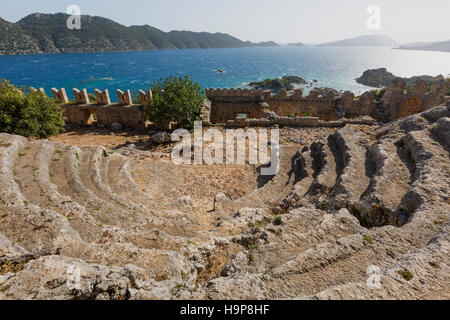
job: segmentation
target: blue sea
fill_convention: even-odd
[[[384,67],[396,75],[406,77],[425,74],[432,75],[450,75],[450,53],[398,50],[386,48],[294,47],[273,48],[204,49],[182,50],[165,50],[141,52],[58,54],[37,55],[0,56],[0,78],[5,78],[17,85],[43,87],[49,95],[51,87],[66,88],[70,97],[72,88],[87,88],[90,93],[95,89],[109,89],[112,100],[116,100],[115,89],[127,89],[136,90],[148,88],[153,81],[170,75],[179,76],[188,75],[204,87],[226,88],[237,87],[244,88],[249,82],[287,75],[299,76],[311,83],[316,78],[315,86],[334,88],[338,90],[349,90],[359,94],[370,88],[355,83],[354,79],[360,76],[366,69]],[[220,74],[217,69],[225,70]]]

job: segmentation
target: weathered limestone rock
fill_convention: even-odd
[[[412,93],[417,95],[424,94],[427,90],[427,82],[424,80],[418,80],[412,84],[408,89],[408,91]]]
[[[450,147],[450,120],[449,116],[444,118],[440,118],[435,124],[433,129],[437,136],[444,142],[447,147]]]
[[[228,181],[219,188],[224,194],[215,195],[212,211],[212,197],[219,189],[209,189],[203,197],[203,186],[217,184],[215,170],[200,166],[191,171],[187,166],[175,167],[168,159],[170,154],[161,152],[157,158],[128,144],[112,153],[103,147],[75,147],[46,140],[31,141],[19,136],[0,133],[0,299],[346,299],[449,299],[449,212],[450,174],[448,155],[450,103],[395,121],[373,132],[374,127],[348,123],[344,129],[336,130],[327,128],[298,130],[301,140],[286,139],[294,132],[283,129],[278,174],[270,177],[254,174],[255,190],[236,196]],[[407,222],[385,219],[388,208],[393,213],[407,214]],[[238,175],[243,184],[247,182],[235,166],[227,174]],[[115,107],[95,106],[95,110],[109,110]],[[81,110],[87,106],[72,106]],[[262,168],[249,167],[257,172]]]
[[[161,144],[170,141],[170,135],[166,132],[159,132],[151,136],[151,141],[156,143]]]
[[[122,130],[123,126],[120,122],[113,122],[111,125],[111,129],[115,131],[119,131]]]

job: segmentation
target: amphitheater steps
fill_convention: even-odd
[[[91,147],[90,150],[91,151],[90,155],[86,155],[89,157],[88,170],[87,172],[88,176],[86,180],[93,183],[93,188],[91,188],[97,195],[107,201],[112,201],[125,210],[131,210],[135,212],[139,212],[145,214],[151,214],[151,212],[144,206],[138,203],[136,203],[113,192],[112,193],[111,189],[108,184],[103,182],[108,180],[106,180],[106,173],[107,172],[103,172],[103,179],[102,174],[101,163],[106,164],[105,157],[106,159],[107,151],[102,147]],[[103,166],[104,170],[105,171],[108,165]]]
[[[408,216],[398,209],[401,202],[401,198],[409,191],[411,181],[410,178],[411,174],[410,167],[410,161],[404,151],[398,135],[382,137],[377,144],[370,147],[370,151],[374,160],[376,168],[368,188],[360,201],[356,205],[361,223],[369,227],[373,227],[387,225],[395,225],[400,226],[407,222]]]
[[[72,227],[79,232],[81,237],[89,242],[98,240],[102,233],[102,228],[99,228],[96,221],[85,208],[76,203],[69,197],[62,196],[54,185],[50,181],[50,177],[55,174],[49,170],[49,163],[50,159],[54,154],[54,149],[44,142],[31,142],[28,146],[24,156],[20,157],[15,165],[16,180],[28,202],[36,205],[44,209],[52,209],[68,219]]]
[[[298,167],[299,175],[297,179],[298,181],[294,186],[293,191],[296,195],[298,199],[303,199],[310,189],[312,184],[314,180],[314,160],[313,156],[312,151],[308,150],[304,150],[301,154],[299,158],[299,163]]]
[[[283,225],[279,233],[275,231],[274,235],[269,232],[268,244],[262,246],[253,252],[256,267],[265,272],[280,266],[296,256],[314,246],[348,236],[356,233],[363,234],[366,228],[361,227],[358,220],[345,209],[333,214],[324,214],[319,210],[313,209],[299,208],[290,213],[283,216]]]
[[[352,208],[360,199],[369,185],[371,176],[374,168],[373,160],[368,152],[367,147],[373,138],[365,132],[358,131],[351,127],[346,127],[330,136],[330,146],[335,158],[337,179],[330,195],[330,200],[331,207],[336,209],[343,208]]]
[[[21,138],[8,137],[4,143],[1,135],[0,176],[0,182],[5,186],[0,206],[5,215],[5,219],[0,227],[0,231],[9,239],[19,243],[32,254],[39,255],[50,255],[59,254],[70,257],[76,257],[92,263],[109,264],[120,266],[131,263],[146,269],[148,276],[170,282],[174,286],[185,277],[195,276],[192,266],[186,262],[184,256],[176,252],[165,250],[139,248],[130,243],[115,243],[105,238],[98,242],[91,244],[82,240],[80,236],[71,226],[69,220],[53,210],[40,208],[37,204],[49,205],[44,201],[45,195],[34,180],[35,176],[34,172],[23,171],[24,176],[17,177],[17,179],[28,177],[28,180],[22,180],[19,186],[13,178],[15,166],[23,164],[27,170],[27,162],[32,162],[39,151],[39,143],[31,145]],[[14,196],[16,202],[3,198],[4,195]],[[21,187],[27,191],[24,195],[21,191]],[[40,168],[34,167],[30,170],[36,171]],[[27,150],[26,154],[20,150]],[[28,200],[26,196],[33,197]],[[5,179],[10,182],[6,183]]]
[[[185,243],[186,239],[182,237],[176,237],[170,236],[161,231],[156,229],[143,232],[138,230],[122,230],[116,227],[99,224],[97,220],[82,206],[74,201],[69,197],[59,194],[55,185],[50,182],[50,176],[54,176],[54,173],[48,171],[49,159],[56,155],[51,144],[37,141],[29,144],[25,146],[22,152],[18,152],[23,156],[18,157],[13,170],[16,174],[15,179],[23,195],[26,200],[25,204],[33,204],[43,209],[52,210],[67,218],[70,222],[70,224],[82,237],[86,242],[104,241],[109,237],[121,242],[132,242],[138,246],[142,246],[146,248],[168,248],[172,249],[179,248]]]
[[[40,189],[45,195],[47,199],[46,207],[55,210],[69,219],[72,227],[80,233],[84,240],[91,242],[99,240],[112,239],[117,242],[130,242],[141,248],[154,248],[174,250],[180,248],[186,239],[182,237],[170,236],[162,231],[156,229],[151,231],[129,230],[123,230],[115,226],[110,226],[101,224],[82,206],[74,201],[69,197],[61,195],[57,190],[57,186],[50,182],[50,176],[54,177],[54,173],[48,170],[51,159],[58,155],[54,145],[49,143],[36,142],[38,150],[35,157],[35,163],[41,169],[34,171],[35,179]]]
[[[117,153],[113,153],[104,159],[108,162],[105,168],[107,172],[105,179],[111,187],[112,191],[125,198],[131,199],[145,206],[150,207],[154,206],[154,202],[150,195],[144,193],[136,183],[132,179],[130,171],[130,161],[123,156]]]
[[[450,210],[449,202],[450,170],[449,165],[442,165],[449,163],[449,152],[437,141],[432,138],[432,133],[428,130],[414,131],[407,134],[402,141],[405,147],[414,159],[415,164],[414,181],[409,192],[403,197],[401,205],[402,209],[411,214],[413,219],[420,215],[416,211],[424,212],[427,209],[432,211],[434,217],[441,216],[448,217]]]
[[[90,177],[88,171],[89,159],[87,154],[82,155],[82,150],[76,147],[71,147],[69,151],[64,151],[61,161],[54,162],[51,169],[54,173],[52,180],[58,187],[58,189],[61,193],[70,197],[85,207],[100,224],[104,224],[116,226],[129,230],[151,231],[155,228],[177,236],[187,236],[192,235],[193,229],[190,225],[190,222],[182,219],[175,221],[168,222],[163,219],[150,217],[142,215],[138,212],[133,210],[126,211],[115,203],[108,201],[108,197],[96,188]],[[86,182],[89,188],[85,186],[84,182]],[[98,195],[102,195],[101,199]]]
[[[220,203],[220,207],[216,206],[216,211],[224,212],[228,213],[226,215],[234,214],[243,208],[267,208],[271,207],[285,198],[289,194],[299,178],[299,171],[298,162],[299,158],[298,151],[298,147],[290,146],[282,146],[283,150],[280,150],[279,169],[277,174],[269,181],[261,187],[245,197],[237,200],[225,200]]]
[[[357,232],[326,242],[320,243],[298,254],[291,259],[270,271],[268,285],[270,298],[296,298],[311,295],[331,287],[351,282],[366,282],[368,278],[367,271],[368,267],[374,265],[383,270],[389,269],[394,264],[399,253],[396,249],[386,251],[386,248],[391,248],[390,244],[394,242],[398,233],[394,232],[384,239],[378,238],[376,232],[366,232],[374,239],[372,244],[364,240],[363,233]],[[411,252],[415,247],[405,241],[402,248],[403,252]]]
[[[103,176],[103,180],[109,187],[112,193],[113,193],[129,202],[130,201],[141,208],[144,207],[146,213],[152,216],[176,221],[177,220],[184,220],[189,221],[194,224],[198,224],[198,219],[192,215],[189,208],[182,204],[176,201],[158,203],[154,201],[150,195],[142,191],[140,187],[133,180],[131,172],[132,164],[131,160],[118,153],[111,153],[103,159],[105,166]]]
[[[17,174],[17,169],[13,168],[20,166],[20,158],[29,157],[25,150],[29,152],[30,148],[28,141],[24,138],[0,133],[0,182],[2,189],[0,196],[0,207],[6,214],[5,220],[0,227],[0,231],[10,239],[20,244],[32,254],[52,254],[58,251],[66,251],[64,244],[71,243],[76,244],[82,242],[79,235],[70,225],[68,220],[54,211],[49,209],[42,209],[37,205],[29,202],[16,182],[14,175]],[[34,186],[29,185],[30,181],[24,181],[22,188],[26,185],[30,192],[35,191],[39,196],[40,192]],[[34,175],[29,172],[31,181]]]
[[[328,143],[317,141],[311,145],[311,152],[314,158],[313,166],[314,168],[314,180],[309,191],[308,190],[309,194],[314,195],[321,194],[325,194],[329,192],[333,186],[337,178],[336,173],[336,165],[334,157],[332,152]]]

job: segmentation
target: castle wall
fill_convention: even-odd
[[[131,104],[131,98],[129,90],[125,91],[117,90],[119,100],[119,104],[111,104],[108,90],[101,91],[96,89],[95,92],[97,100],[96,104],[90,103],[86,89],[80,90],[74,89],[75,103],[68,103],[68,100],[64,100],[65,89],[58,90],[54,89],[52,91],[57,101],[61,103],[64,110],[64,116],[66,119],[66,123],[76,125],[89,125],[95,122],[101,125],[109,127],[116,122],[120,123],[127,128],[139,129],[145,127],[145,117],[143,105],[135,105]],[[141,98],[144,103],[148,101],[147,97],[151,97],[151,93],[148,90]]]
[[[426,82],[419,80],[406,90],[406,84],[403,78],[396,78],[379,98],[372,92],[367,92],[356,98],[352,92],[346,92],[336,98],[331,92],[322,97],[313,89],[308,96],[303,96],[301,89],[296,90],[289,96],[283,89],[275,96],[271,96],[269,92],[260,90],[248,90],[206,89],[206,94],[211,103],[211,123],[225,123],[235,119],[237,113],[246,113],[249,118],[261,118],[260,112],[262,112],[261,103],[266,102],[265,107],[280,117],[288,117],[293,118],[307,116],[317,117],[323,121],[333,121],[344,117],[349,118],[368,116],[379,121],[392,121],[408,115],[424,111],[443,103],[447,92],[450,88],[450,83],[443,81],[428,88]]]
[[[403,79],[399,78],[393,81],[382,96],[377,97],[373,92],[367,92],[356,98],[352,92],[345,92],[339,96],[335,96],[331,91],[324,96],[320,96],[317,90],[312,90],[308,96],[303,96],[302,90],[295,90],[290,96],[283,89],[275,96],[271,96],[270,92],[261,90],[237,89],[204,89],[209,102],[204,112],[209,112],[206,116],[202,114],[202,119],[208,119],[210,123],[215,124],[264,126],[274,124],[303,127],[314,126],[338,126],[342,125],[341,119],[347,119],[367,117],[380,121],[392,121],[402,117],[421,112],[446,102],[446,94],[450,88],[450,83],[445,81],[435,84],[429,89],[425,82],[418,81],[406,90],[406,84]],[[96,122],[105,126],[110,126],[115,122],[120,122],[124,127],[140,129],[145,127],[145,115],[143,106],[152,98],[152,92],[139,90],[141,105],[131,104],[131,97],[129,91],[116,90],[120,104],[111,104],[108,90],[95,90],[97,100],[97,104],[90,103],[86,89],[74,89],[75,102],[69,103],[65,89],[59,89],[52,88],[52,92],[56,101],[62,104],[67,124],[86,125]],[[237,114],[246,114],[248,119],[237,119]]]
[[[327,121],[336,120],[338,117],[334,109],[336,104],[333,93],[323,97],[318,95],[317,92],[312,91],[308,96],[303,97],[302,90],[295,90],[292,95],[287,95],[286,91],[281,90],[277,96],[271,96],[269,92],[258,90],[225,90],[206,89],[206,95],[211,101],[211,123],[224,123],[235,118],[237,113],[244,113],[248,115],[248,118],[261,118],[261,111],[260,102],[265,101],[269,106],[270,110],[280,116],[301,117],[305,115],[312,116],[316,116],[323,120]]]
[[[280,116],[289,116],[293,117],[298,116],[309,115],[316,116],[323,120],[329,121],[337,119],[337,116],[334,111],[335,105],[334,100],[317,99],[306,99],[272,99],[268,101],[269,106],[270,104],[270,109]]]

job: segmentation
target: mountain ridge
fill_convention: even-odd
[[[337,46],[343,46],[347,47],[360,46],[374,47],[387,46],[394,46],[399,44],[391,37],[384,35],[364,35],[362,36],[354,37],[332,42],[323,43],[317,45],[318,47]]]
[[[243,41],[228,34],[222,33],[216,33],[185,31],[175,31],[165,32],[149,25],[135,26],[125,26],[110,19],[102,17],[86,15],[81,15],[81,30],[70,30],[65,26],[69,15],[62,13],[50,14],[34,13],[23,18],[16,23],[12,23],[0,18],[0,32],[4,35],[0,40],[0,55],[91,52],[134,51],[144,51],[164,49],[192,49],[256,47],[260,46],[267,47],[279,46],[274,42],[253,43],[248,41]]]
[[[418,43],[413,43],[402,45],[394,49],[407,50],[413,50],[428,51],[449,52],[450,52],[450,40],[445,41],[426,42]]]

